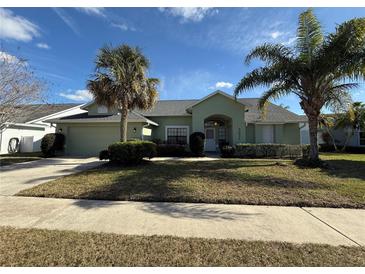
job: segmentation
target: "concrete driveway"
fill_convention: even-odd
[[[0,195],[13,195],[24,189],[30,188],[36,185],[44,183],[55,179],[59,177],[71,174],[95,167],[103,163],[94,157],[90,158],[72,158],[64,157],[50,158],[29,162],[21,163],[3,167],[0,168]]]

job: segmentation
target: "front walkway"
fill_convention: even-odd
[[[36,228],[100,232],[139,235],[170,235],[184,237],[197,237],[225,239],[229,238],[236,239],[274,241],[283,241],[295,243],[320,243],[334,245],[365,245],[365,210],[322,208],[311,208],[239,205],[207,204],[131,202],[40,198],[0,196],[0,225],[24,228]]]
[[[2,167],[0,167],[0,195],[13,195],[24,189],[30,188],[34,186],[57,178],[66,175],[72,174],[87,169],[95,167],[104,163],[96,158],[76,158],[58,157],[56,158],[49,158],[28,162],[20,163]]]

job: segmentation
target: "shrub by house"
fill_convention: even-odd
[[[109,158],[111,162],[125,164],[138,164],[142,162],[143,158],[153,158],[156,154],[156,144],[152,142],[148,141],[128,141],[124,142],[118,142],[111,144],[108,148],[109,154]]]
[[[244,158],[248,157],[259,158],[304,158],[308,157],[309,153],[309,145],[300,145],[278,144],[237,144],[236,149],[235,156]]]
[[[61,133],[50,133],[43,136],[41,143],[41,150],[44,156],[46,157],[50,157],[55,156],[56,151],[61,151],[64,149],[65,141],[65,136]]]

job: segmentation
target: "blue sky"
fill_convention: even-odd
[[[260,65],[257,61],[248,66],[243,63],[244,56],[255,46],[265,42],[275,42],[293,45],[298,18],[298,14],[305,8],[54,8],[8,8],[0,10],[0,34],[2,55],[8,54],[25,58],[34,69],[36,73],[48,83],[48,101],[53,103],[89,101],[90,97],[85,88],[86,81],[91,75],[94,69],[94,61],[99,48],[106,44],[118,45],[124,43],[140,47],[151,62],[149,76],[160,78],[160,99],[178,99],[201,98],[218,88],[232,95],[235,85],[245,73]],[[336,25],[352,18],[365,16],[365,8],[316,8],[315,12],[322,24],[325,33],[333,31]],[[292,111],[302,113],[296,97],[290,96],[275,102],[289,106]],[[365,101],[365,86],[353,92],[354,100]],[[241,97],[259,97],[264,89],[258,88],[241,95]]]

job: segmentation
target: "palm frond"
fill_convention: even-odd
[[[245,59],[245,63],[248,64],[253,60],[251,59],[257,58],[269,64],[272,64],[278,62],[290,62],[292,58],[293,54],[290,48],[285,47],[284,45],[278,44],[270,44],[266,43],[262,45],[255,48],[247,55]]]
[[[299,22],[298,26],[297,33],[296,47],[300,54],[300,58],[306,63],[310,65],[312,61],[313,56],[322,44],[324,39],[319,21],[317,19],[313,13],[313,9],[309,9],[299,15]]]
[[[267,91],[263,93],[263,94],[260,98],[258,104],[259,109],[265,109],[265,108],[267,104],[270,100],[275,100],[283,96],[285,96],[291,93],[292,91],[292,89],[290,85],[286,83],[278,83],[280,84],[276,84]]]
[[[235,88],[234,93],[235,97],[236,96],[242,92],[249,90],[257,86],[261,85],[268,86],[274,82],[279,81],[280,79],[280,71],[267,67],[263,67],[254,70],[242,78]]]

